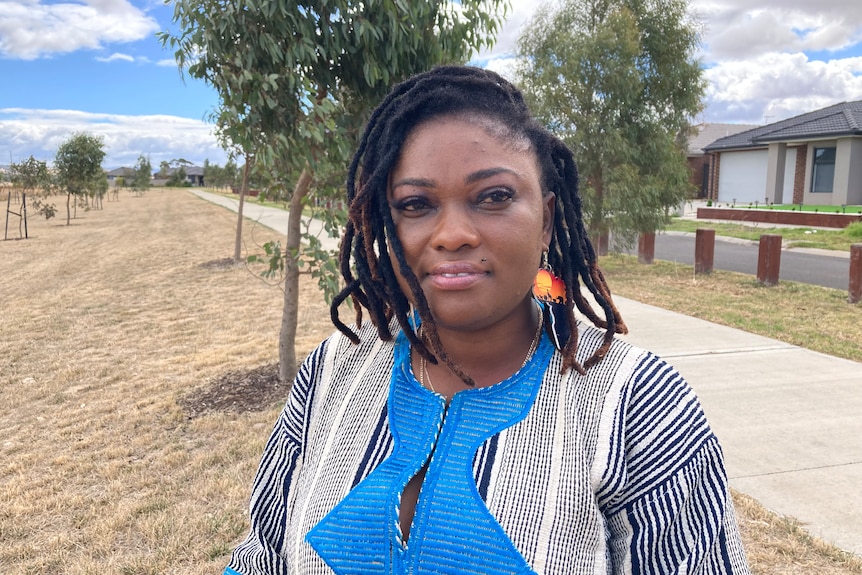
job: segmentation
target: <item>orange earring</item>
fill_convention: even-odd
[[[565,283],[553,273],[548,263],[548,251],[542,252],[542,262],[541,267],[538,271],[533,283],[532,291],[535,298],[539,301],[550,303],[564,304],[566,300],[566,290]]]

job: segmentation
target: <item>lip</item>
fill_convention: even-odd
[[[484,278],[488,272],[480,267],[468,262],[448,262],[435,265],[427,276],[434,287],[442,290],[453,291],[469,289]]]

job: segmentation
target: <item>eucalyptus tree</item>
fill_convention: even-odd
[[[31,198],[31,205],[37,213],[48,219],[54,216],[56,211],[55,206],[47,202],[51,189],[50,182],[51,178],[45,161],[37,160],[31,155],[28,159],[11,163],[9,167],[9,177],[12,184],[21,190],[23,194],[19,222],[19,234],[20,236],[22,223],[26,229],[27,222],[27,193]],[[9,213],[7,213],[7,226]]]
[[[629,244],[639,232],[650,232],[663,228],[669,208],[678,206],[691,193],[685,146],[691,120],[701,110],[705,84],[697,53],[700,43],[700,27],[685,0],[564,0],[541,7],[519,37],[517,78],[537,116],[574,150],[580,171],[585,213],[592,236],[605,236],[609,230]]]
[[[179,67],[193,77],[204,80],[218,91],[220,102],[214,117],[221,140],[242,151],[247,166],[256,165],[291,187],[290,216],[284,253],[285,295],[279,347],[281,379],[291,379],[297,366],[294,346],[298,308],[298,277],[302,270],[330,279],[336,271],[334,259],[312,240],[301,247],[302,207],[319,205],[319,197],[336,192],[320,182],[342,181],[354,137],[369,111],[396,81],[439,64],[466,61],[474,50],[491,45],[508,5],[507,0],[418,1],[408,0],[309,0],[301,2],[282,0],[176,0],[174,22],[180,26],[178,34],[161,33],[162,44],[173,47]],[[331,229],[338,225],[333,211],[319,210]]]
[[[132,189],[136,195],[143,195],[150,187],[152,179],[152,165],[149,158],[141,154],[138,159],[133,169],[132,180]]]
[[[72,198],[81,199],[86,198],[88,194],[102,190],[100,179],[106,179],[101,164],[106,154],[103,148],[103,141],[101,137],[82,132],[72,134],[68,139],[60,145],[55,157],[54,164],[58,186],[66,192],[67,221],[66,226],[70,225]]]

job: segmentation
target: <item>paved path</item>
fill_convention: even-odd
[[[243,207],[243,215],[247,219],[287,235],[288,212],[278,208],[263,206],[259,204],[253,199],[246,198]],[[320,240],[324,249],[338,250],[338,239],[329,237],[325,231],[322,223],[318,220],[303,217],[304,224],[308,226],[308,231]],[[201,198],[236,212],[238,208],[239,198],[228,197],[193,188],[188,191]]]
[[[698,393],[711,424],[722,443],[732,487],[751,496],[771,510],[798,518],[810,533],[862,556],[862,363],[835,358],[770,339],[618,297],[616,301],[632,332],[624,339],[652,351],[676,366]],[[286,212],[274,213],[251,202],[245,205],[248,216],[283,233],[286,229]],[[198,191],[193,192],[235,210],[237,201]]]

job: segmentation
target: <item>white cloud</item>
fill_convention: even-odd
[[[760,0],[693,0],[691,6],[705,24],[706,60],[712,62],[733,59],[744,59],[772,52],[837,51],[862,42],[862,2],[842,0]]]
[[[95,60],[102,62],[111,62],[119,60],[130,62],[134,62],[135,58],[130,55],[119,53],[114,53],[107,57],[96,57]]]
[[[36,158],[50,163],[60,145],[76,132],[86,132],[103,138],[106,155],[103,165],[106,169],[134,165],[139,155],[149,156],[152,164],[157,165],[163,160],[184,158],[201,166],[205,158],[214,163],[223,165],[228,157],[213,134],[213,126],[202,121],[165,115],[131,116],[87,113],[78,111],[7,108],[0,111],[0,146],[2,157],[20,161],[32,155]],[[4,144],[10,148],[3,150]]]
[[[838,102],[862,99],[862,58],[814,59],[816,55],[855,48],[857,54],[862,55],[862,0],[691,0],[690,8],[704,27],[702,60],[707,63],[706,77],[709,83],[705,112],[699,120],[712,122],[761,123],[772,122],[815,110]],[[538,7],[554,0],[513,0],[510,16],[500,33],[495,48],[476,57],[485,66],[509,78],[513,68],[518,36],[524,24],[530,20]]]
[[[828,106],[843,101],[853,101],[862,98],[862,57],[833,60],[827,62],[811,60],[803,53],[768,53],[746,61],[737,60],[721,63],[705,71],[709,83],[710,121],[729,121],[743,123],[769,123]]]
[[[156,20],[124,0],[91,0],[85,3],[65,2],[48,4],[35,0],[5,0],[0,3],[0,55],[28,60],[60,53],[68,53],[83,49],[99,49],[105,44],[136,41],[151,35],[160,28]]]

